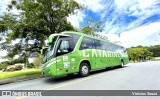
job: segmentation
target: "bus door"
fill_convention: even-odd
[[[60,75],[69,73],[71,69],[71,62],[70,64],[71,60],[70,53],[72,51],[70,47],[71,45],[70,41],[71,43],[70,37],[64,37],[63,39],[63,37],[59,39],[57,47],[56,54],[57,58],[56,56],[57,65],[56,63],[57,70],[55,71],[57,71],[57,75]]]

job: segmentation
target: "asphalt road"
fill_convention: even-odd
[[[132,63],[128,64],[123,68],[117,68],[101,70],[96,71],[89,73],[91,74],[87,77],[82,78],[77,75],[75,75],[71,77],[67,76],[57,77],[56,78],[50,77],[37,79],[33,80],[25,81],[14,83],[3,85],[0,86],[0,90],[160,90],[160,61],[152,61],[150,62]]]

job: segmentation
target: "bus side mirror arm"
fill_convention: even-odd
[[[42,47],[42,49],[40,51],[43,56],[46,52],[48,47]]]

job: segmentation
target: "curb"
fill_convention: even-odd
[[[34,74],[32,75],[27,75],[15,77],[5,79],[1,79],[0,81],[0,85],[2,85],[12,83],[23,81],[37,79],[37,78],[41,78],[44,76],[41,74]]]

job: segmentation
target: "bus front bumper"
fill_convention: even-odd
[[[43,69],[42,71],[42,75],[47,76],[52,76],[52,77],[56,76],[56,70],[55,66],[51,66],[51,67]]]

